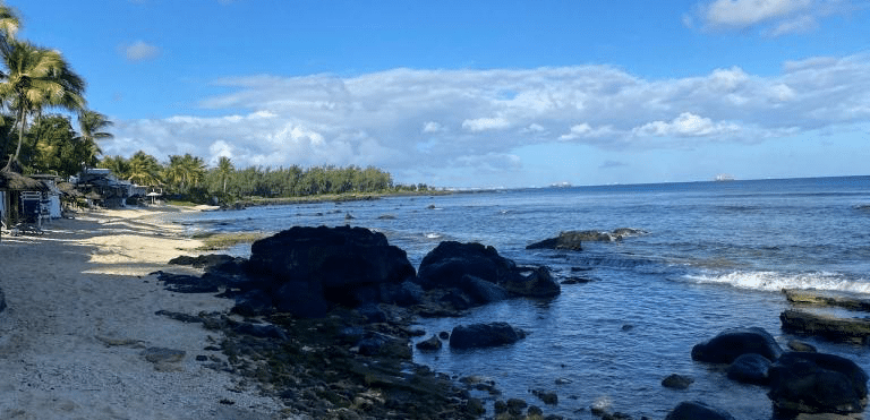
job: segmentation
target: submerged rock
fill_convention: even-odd
[[[558,404],[558,396],[555,392],[537,389],[530,392],[537,397],[546,404],[550,405],[554,405]]]
[[[705,403],[698,401],[683,402],[678,405],[666,416],[665,420],[698,420],[702,419],[707,420],[735,420],[733,416],[723,410],[710,406]]]
[[[442,343],[437,336],[433,335],[433,336],[426,340],[417,343],[415,347],[422,351],[436,351],[442,349]]]
[[[610,242],[622,240],[624,237],[634,236],[647,233],[645,231],[637,229],[625,228],[620,228],[609,232],[605,231],[588,230],[580,231],[566,231],[562,232],[556,237],[547,239],[528,245],[525,249],[559,249],[579,251],[582,250],[582,242]]]
[[[525,332],[506,323],[502,322],[495,323],[485,324],[460,325],[454,328],[450,336],[449,342],[452,349],[464,349],[490,347],[512,344],[526,337]]]
[[[693,347],[691,354],[693,360],[711,363],[731,363],[741,355],[749,353],[756,353],[774,362],[782,353],[782,349],[772,336],[762,328],[756,327],[740,328],[727,329],[708,341],[700,343]]]
[[[770,391],[768,395],[772,402],[776,411],[787,413],[860,413],[866,407],[868,390],[867,386],[868,376],[864,370],[852,361],[835,355],[820,353],[790,352],[783,355],[770,369]]]
[[[686,376],[676,374],[672,374],[662,380],[661,385],[664,387],[675,389],[687,389],[693,382],[694,384],[694,379]]]

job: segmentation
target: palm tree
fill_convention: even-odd
[[[217,167],[217,171],[222,181],[222,192],[226,194],[227,183],[229,176],[234,172],[234,168],[232,162],[228,157],[222,156],[219,160]]]
[[[0,0],[0,56],[6,56],[10,48],[10,42],[15,39],[15,36],[20,26],[20,21],[16,13],[13,9],[8,7]],[[0,160],[4,157],[9,139],[5,135],[0,146]],[[4,80],[7,78],[6,73],[0,70],[0,80]],[[5,125],[10,124],[5,117],[0,120],[0,124]]]
[[[99,164],[100,167],[108,169],[119,179],[130,179],[131,170],[129,161],[121,156],[105,156]]]
[[[142,151],[138,151],[129,159],[129,167],[128,180],[142,186],[156,186],[161,184],[161,180],[160,176],[161,166],[153,156],[149,155]]]
[[[20,27],[20,21],[15,10],[7,6],[0,0],[0,53],[5,54],[9,49],[10,42],[14,40],[17,32]]]
[[[164,172],[164,176],[167,181],[177,186],[180,192],[185,192],[192,186],[198,186],[199,182],[203,181],[206,171],[206,167],[202,158],[187,153],[183,156],[173,155],[170,156],[170,161]]]
[[[15,112],[19,131],[19,139],[15,154],[7,164],[7,168],[18,159],[24,137],[24,131],[29,114],[38,113],[46,106],[59,106],[73,111],[83,109],[85,105],[83,94],[85,83],[81,77],[74,73],[58,51],[40,48],[28,43],[13,40],[9,42],[8,51],[2,51],[2,59],[8,72],[0,86],[0,97],[10,99],[11,107]]]
[[[79,128],[80,134],[77,140],[82,142],[87,151],[86,165],[91,166],[95,165],[98,159],[97,157],[103,153],[97,142],[99,140],[113,138],[113,134],[103,131],[99,131],[113,125],[112,121],[108,120],[106,116],[98,112],[90,110],[83,110],[78,117]]]

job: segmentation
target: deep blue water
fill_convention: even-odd
[[[778,315],[789,306],[779,291],[784,288],[807,288],[861,294],[870,293],[870,177],[837,178],[684,183],[515,190],[458,194],[434,197],[406,197],[337,204],[330,203],[252,208],[240,211],[204,213],[177,219],[191,230],[276,232],[297,225],[351,225],[373,228],[386,234],[391,243],[405,249],[415,265],[442,240],[475,241],[495,246],[500,253],[522,264],[548,265],[559,280],[578,275],[595,279],[593,283],[563,286],[561,296],[549,302],[514,300],[473,310],[467,318],[420,320],[428,336],[461,323],[505,321],[531,332],[528,338],[512,346],[482,351],[449,351],[415,355],[416,361],[453,376],[481,375],[493,378],[505,399],[517,396],[567,418],[591,418],[590,405],[608,401],[612,410],[660,419],[680,401],[698,399],[727,409],[738,419],[770,419],[771,411],[765,388],[737,384],[726,379],[720,368],[690,361],[690,347],[731,326],[760,326],[770,331],[783,344],[793,337],[781,333]],[[570,230],[610,230],[622,227],[639,228],[649,233],[612,243],[586,243],[583,252],[527,251],[525,245]],[[803,337],[822,350],[850,357],[870,372],[870,351],[864,346],[834,344]],[[662,389],[660,381],[671,373],[690,375],[696,382],[686,391]],[[558,406],[545,406],[527,391],[537,387],[558,392]],[[555,385],[556,378],[569,379],[571,384]],[[233,251],[243,255],[249,250],[240,246]],[[393,215],[390,221],[378,216]]]

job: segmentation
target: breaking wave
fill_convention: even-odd
[[[770,291],[779,291],[783,289],[808,289],[870,294],[870,280],[851,278],[842,274],[822,272],[793,274],[768,271],[738,271],[724,274],[688,274],[680,277],[681,280],[702,284],[723,284],[743,289]]]

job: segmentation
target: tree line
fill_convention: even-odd
[[[202,158],[188,154],[170,156],[168,162],[161,163],[156,158],[141,151],[128,158],[117,156],[104,156],[98,141],[114,137],[106,130],[114,124],[104,115],[87,108],[85,97],[85,80],[75,73],[59,51],[39,46],[16,37],[21,22],[15,10],[0,1],[0,109],[7,111],[0,114],[0,169],[25,173],[52,173],[64,178],[75,175],[87,168],[100,167],[109,169],[119,178],[143,186],[164,188],[168,194],[199,201],[217,197],[228,199],[254,196],[270,198],[336,194],[386,192],[398,190],[429,190],[425,185],[394,185],[391,174],[375,168],[321,166],[309,168],[294,166],[276,169],[257,167],[237,169],[228,157],[222,157],[213,168],[208,168]],[[51,109],[67,110],[71,115],[45,113]]]
[[[429,187],[423,184],[413,185],[395,184],[390,173],[374,167],[361,168],[356,166],[340,167],[327,165],[305,168],[295,165],[275,169],[268,167],[251,167],[237,169],[229,157],[220,157],[216,165],[209,168],[202,158],[190,154],[169,156],[169,161],[163,165],[154,157],[140,150],[128,159],[121,156],[107,156],[98,165],[110,170],[119,178],[144,186],[162,187],[166,195],[175,196],[197,202],[204,202],[215,197],[225,201],[248,197],[281,198],[312,196],[328,194],[383,193],[402,191],[428,191]]]

